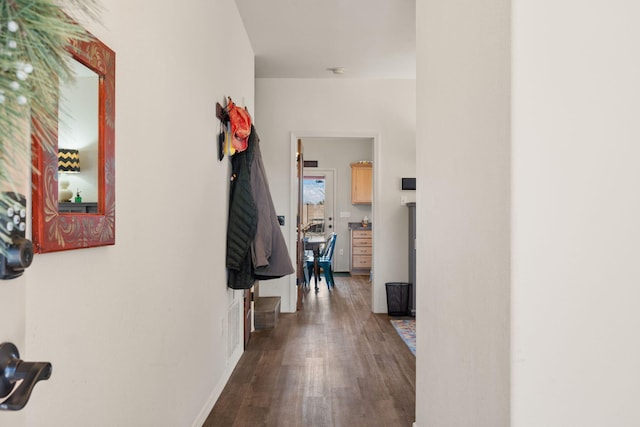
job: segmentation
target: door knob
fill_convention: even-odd
[[[52,365],[48,362],[26,362],[19,359],[19,352],[15,345],[11,343],[6,342],[0,344],[0,410],[20,410],[26,405],[29,399],[35,385],[38,381],[50,378],[52,370]],[[3,401],[1,399],[9,395],[12,394],[9,398]],[[16,386],[16,383],[22,379],[22,383]]]

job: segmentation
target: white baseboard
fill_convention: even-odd
[[[204,406],[194,421],[191,427],[202,427],[207,418],[221,394],[229,379],[240,359],[244,351],[244,345],[240,345],[237,351],[230,357],[228,365],[222,377],[212,391]]]

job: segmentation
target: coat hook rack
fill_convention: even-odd
[[[227,125],[230,120],[228,112],[226,108],[222,106],[219,102],[216,102],[216,116],[220,121],[221,129],[217,139],[218,157],[219,162],[224,158],[225,134]],[[231,99],[229,96],[229,102]]]
[[[226,111],[225,107],[223,107],[218,101],[216,104],[216,116],[220,121],[224,122],[228,121],[228,114]]]
[[[231,156],[238,151],[244,151],[248,142],[248,135],[251,125],[251,118],[246,106],[241,109],[234,103],[231,97],[227,97],[227,105],[223,107],[218,101],[216,104],[216,116],[220,121],[220,132],[218,136],[218,158],[221,162],[226,153]]]

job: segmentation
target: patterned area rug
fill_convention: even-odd
[[[392,325],[396,330],[399,335],[409,348],[415,357],[416,351],[416,323],[415,319],[391,319],[390,321]]]

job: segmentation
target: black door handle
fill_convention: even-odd
[[[0,410],[20,410],[26,405],[29,399],[35,385],[38,381],[50,378],[52,371],[52,365],[48,362],[26,362],[19,359],[19,352],[15,345],[11,343],[5,342],[0,345],[0,398],[7,397],[13,390],[13,394],[4,402],[0,403]],[[20,380],[23,380],[21,384],[15,387],[15,383]]]

